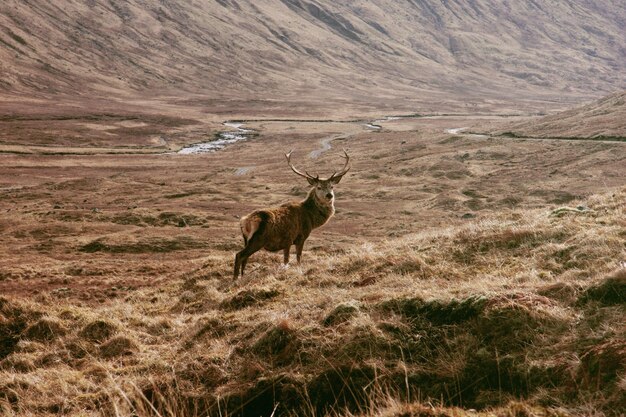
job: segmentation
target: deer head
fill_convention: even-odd
[[[345,160],[345,163],[341,171],[335,172],[329,177],[325,179],[319,177],[319,175],[313,176],[306,172],[302,172],[293,166],[290,159],[293,150],[286,154],[285,155],[289,166],[293,172],[302,177],[306,178],[309,183],[315,190],[315,195],[318,201],[333,204],[334,196],[333,186],[339,183],[344,175],[350,170],[349,161],[349,156],[345,150],[342,156]]]

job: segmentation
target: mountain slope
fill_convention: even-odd
[[[195,94],[212,98],[250,98],[357,101],[371,105],[422,103],[435,100],[482,102],[495,99],[506,102],[578,100],[615,90],[626,83],[626,46],[622,34],[626,26],[626,4],[593,0],[582,2],[503,2],[496,0],[407,1],[400,3],[390,0],[360,1],[273,0],[262,3],[242,0],[221,0],[210,2],[161,2],[157,0],[107,0],[71,1],[9,0],[0,5],[0,91],[42,98],[63,95],[134,97],[188,97]]]
[[[578,138],[619,139],[626,140],[626,90],[606,97],[586,105],[545,117],[520,123],[509,124],[494,131],[495,134],[506,134],[515,136],[547,138]]]

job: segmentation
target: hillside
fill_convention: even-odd
[[[0,5],[0,417],[623,417],[626,400],[626,127],[626,2],[615,0],[193,0],[1,0]],[[235,255],[243,248],[239,219],[254,210],[305,198],[311,184],[293,172],[284,157],[290,151],[296,168],[324,177],[341,168],[348,153],[351,167],[335,188],[335,215],[306,240],[301,261],[283,265],[283,254],[260,251],[251,256],[243,276],[233,280]]]
[[[497,0],[457,1],[405,1],[379,0],[364,2],[340,1],[273,0],[262,3],[242,0],[224,0],[205,2],[164,2],[152,0],[69,2],[65,1],[9,0],[0,4],[0,90],[14,110],[23,98],[93,103],[97,98],[119,100],[148,108],[158,100],[172,106],[190,106],[227,110],[223,100],[237,108],[263,106],[269,112],[283,101],[303,110],[351,107],[356,111],[395,109],[451,109],[477,110],[516,103],[517,109],[560,108],[567,104],[614,90],[626,82],[626,46],[622,35],[626,25],[626,4],[596,0],[581,2],[507,2],[504,6]]]
[[[624,396],[624,288],[626,180],[624,143],[584,141],[533,141],[447,134],[444,127],[465,126],[468,120],[415,118],[410,131],[357,129],[329,143],[332,148],[314,159],[309,155],[346,124],[267,122],[249,123],[260,135],[212,154],[0,154],[0,410],[2,416],[216,416],[249,417],[289,416],[320,417],[330,408],[339,416],[388,417],[500,417],[523,416],[559,417],[600,415],[615,417]],[[295,166],[326,176],[342,164],[338,149],[345,147],[351,153],[352,169],[336,188],[336,214],[324,227],[314,231],[305,246],[301,265],[281,266],[282,254],[259,252],[251,258],[243,278],[232,280],[234,254],[243,247],[237,218],[258,208],[304,197],[308,183],[290,172],[281,150],[294,149]]]
[[[547,116],[518,123],[510,123],[489,132],[498,135],[506,135],[520,137],[553,138],[588,138],[595,139],[626,140],[626,92],[621,92],[606,97],[584,106]]]
[[[220,251],[182,262],[175,246],[138,249],[136,243],[79,248],[97,263],[66,267],[67,283],[93,275],[110,282],[101,294],[72,283],[30,299],[0,297],[0,411],[3,415],[140,416],[323,416],[327,415],[408,417],[619,416],[624,401],[623,378],[626,362],[625,335],[626,270],[614,260],[624,258],[624,210],[626,194],[620,191],[578,202],[589,209],[583,212],[516,211],[454,229],[437,229],[366,245],[344,246],[345,252],[312,251],[303,267],[279,268],[269,256],[256,257],[251,275],[237,283],[230,281],[231,253]],[[178,270],[165,275],[168,266],[144,261],[143,269],[160,283],[142,286],[112,279],[112,275],[130,275],[122,266],[103,271],[98,264],[107,256],[149,259],[152,251]]]

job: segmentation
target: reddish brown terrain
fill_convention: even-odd
[[[46,2],[30,0],[2,2],[0,13],[0,415],[17,416],[407,416],[622,416],[626,390],[626,315],[626,162],[624,84],[626,71],[625,8],[621,2],[377,1],[364,2],[284,0],[187,2],[127,1]],[[325,176],[342,167],[341,149],[351,154],[352,168],[336,188],[336,215],[306,242],[302,263],[282,267],[282,254],[259,252],[251,257],[244,278],[232,280],[234,255],[243,245],[237,220],[251,210],[305,197],[309,185],[290,171],[283,154],[292,149],[295,166]],[[192,145],[216,146],[225,142],[241,135],[215,152],[183,154]]]
[[[603,98],[583,106],[540,118],[534,118],[520,122],[501,124],[497,129],[492,131],[492,134],[516,137],[552,138],[574,139],[581,138],[600,140],[607,140],[626,141],[626,90]]]
[[[0,284],[2,292],[25,291],[38,294],[42,289],[91,285],[95,288],[147,284],[180,270],[180,263],[217,251],[226,257],[241,244],[236,218],[255,208],[304,196],[308,185],[289,170],[281,150],[295,149],[294,158],[310,172],[331,173],[341,165],[338,149],[348,148],[354,162],[351,175],[338,186],[338,216],[312,240],[313,247],[324,244],[326,250],[365,241],[378,241],[435,228],[465,224],[464,215],[483,219],[502,210],[544,208],[550,210],[593,193],[624,185],[623,169],[626,159],[623,143],[611,143],[514,140],[503,138],[478,138],[446,134],[441,127],[467,124],[462,118],[416,120],[410,131],[395,133],[393,120],[385,131],[353,133],[331,142],[333,148],[314,160],[308,154],[321,147],[317,139],[337,132],[263,134],[218,152],[204,155],[106,155],[1,155],[3,171],[1,211],[7,213],[3,220],[3,246],[10,251],[3,259],[4,280]],[[130,280],[116,275],[113,281],[101,277],[121,267]],[[290,131],[299,124],[278,124],[281,131]],[[76,276],[66,274],[73,269],[83,271]],[[148,264],[158,265],[159,276]],[[35,286],[22,284],[35,279]],[[220,271],[226,278],[230,271]]]
[[[53,2],[9,0],[0,5],[0,90],[16,101],[36,99],[30,106],[72,104],[94,111],[93,98],[110,104],[162,110],[186,111],[186,107],[208,108],[213,115],[238,109],[253,110],[284,117],[286,107],[307,118],[350,110],[352,115],[363,115],[366,111],[387,114],[392,111],[551,110],[610,93],[625,84],[626,62],[623,34],[626,10],[622,2],[593,0],[582,3],[517,2],[504,5],[495,0],[435,2],[377,0],[365,3],[292,0],[274,0],[261,4],[252,1],[230,0],[195,3],[147,1],[125,1]],[[13,108],[20,115],[24,109]]]

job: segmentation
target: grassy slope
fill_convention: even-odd
[[[489,415],[588,415],[596,409],[617,416],[625,393],[626,334],[620,323],[625,322],[626,189],[581,201],[590,210],[549,213],[544,209],[498,213],[460,228],[432,230],[376,243],[348,246],[342,253],[309,252],[305,264],[284,270],[268,264],[260,255],[254,270],[235,287],[224,277],[231,268],[231,252],[218,252],[193,262],[178,279],[98,305],[63,299],[62,290],[30,300],[0,298],[0,410],[9,415],[126,413],[133,406],[151,414],[144,396],[165,413],[194,415],[210,409],[213,415],[267,415],[301,409],[321,415],[328,407],[349,408],[354,413],[372,415],[463,415],[466,411],[403,404],[426,401],[448,407],[492,409]]]
[[[496,0],[461,2],[375,0],[370,2],[275,0],[261,4],[251,1],[178,2],[93,0],[88,2],[8,0],[0,4],[0,61],[2,65],[1,92],[19,95],[18,102],[31,96],[45,101],[54,98],[81,103],[100,97],[146,106],[137,98],[158,97],[172,105],[220,106],[221,100],[240,99],[272,107],[278,103],[266,99],[309,103],[307,117],[312,107],[339,108],[358,103],[380,111],[385,107],[410,110],[418,107],[465,108],[471,100],[473,111],[492,105],[495,98],[501,103],[529,103],[530,108],[555,108],[612,90],[624,83],[624,44],[620,36],[626,11],[622,2],[588,1],[583,4],[555,3],[513,3],[503,6]]]
[[[508,124],[500,127],[490,133],[498,135],[505,135],[521,137],[552,138],[587,138],[617,140],[626,140],[626,92],[619,92],[603,98],[592,103],[563,112],[533,120]]]

